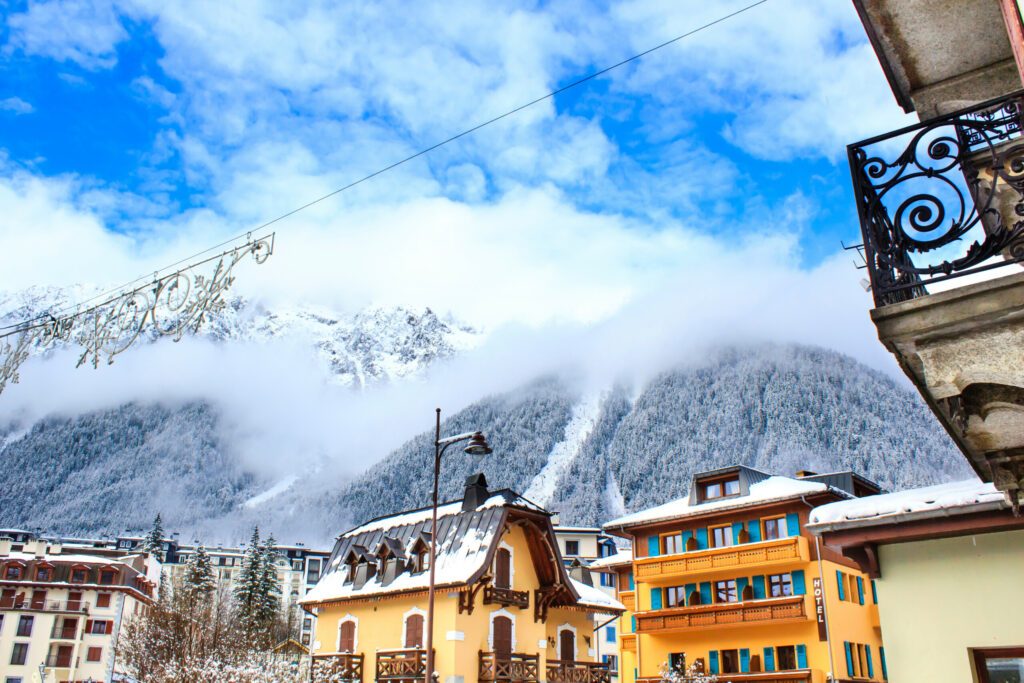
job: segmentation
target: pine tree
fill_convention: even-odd
[[[277,554],[274,548],[276,541],[272,534],[260,548],[260,575],[258,595],[258,601],[255,614],[257,623],[263,628],[268,629],[273,626],[280,609],[280,599],[281,591],[275,561]]]
[[[143,543],[143,548],[149,553],[160,561],[164,561],[162,553],[163,549],[164,532],[161,514],[157,512],[151,531],[147,534]]]
[[[191,598],[205,598],[214,592],[217,586],[211,560],[204,546],[200,544],[196,550],[188,559],[182,581],[183,588]]]
[[[255,634],[258,629],[258,614],[260,602],[260,590],[263,577],[263,556],[258,527],[254,527],[252,536],[244,554],[241,571],[234,591],[234,595],[239,614],[240,623],[247,633],[251,635]]]

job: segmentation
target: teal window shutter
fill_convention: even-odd
[[[685,599],[689,605],[690,595],[698,589],[697,584],[687,584],[685,587]]]
[[[709,651],[709,672],[712,674],[719,674],[719,655],[718,651]]]
[[[878,600],[877,599],[877,591],[875,579],[871,579],[870,584],[871,584],[871,588],[872,600],[873,604],[877,604]]]
[[[629,589],[630,591],[635,590],[634,578],[632,572],[629,572],[628,577],[628,583]]]
[[[800,535],[800,530],[799,517],[797,513],[790,513],[786,515],[787,535],[791,537]]]
[[[854,672],[853,655],[851,643],[847,641],[844,641],[844,644],[846,660],[848,676],[852,677],[854,676]]]
[[[774,650],[772,647],[765,647],[763,651],[764,659],[764,668],[766,672],[771,672],[775,671]]]
[[[750,669],[750,653],[749,649],[744,648],[739,650],[740,662],[740,673],[749,673]]]
[[[761,542],[761,525],[759,519],[748,521],[747,527],[751,542]]]
[[[803,570],[799,570],[791,572],[791,578],[794,595],[806,595],[805,575]]]
[[[654,610],[662,609],[662,590],[659,588],[652,588],[650,593],[651,603],[651,609]]]
[[[633,633],[636,633],[637,629],[637,620],[635,615],[634,614],[631,618],[631,629]]]
[[[840,570],[836,570],[836,575],[838,590],[838,596],[841,601],[846,599],[844,582],[842,573]]]
[[[870,645],[865,645],[866,661],[867,665],[868,677],[873,679],[874,675],[874,670],[872,654]]]
[[[701,582],[700,584],[700,588],[701,604],[712,604],[712,597],[711,582]]]
[[[743,522],[734,522],[732,525],[733,541],[735,544],[739,544],[739,539],[740,533],[744,528]]]
[[[648,537],[648,555],[652,557],[660,555],[660,537],[657,535],[653,535]]]
[[[858,576],[856,578],[858,590],[859,605],[865,605],[864,590],[864,585],[863,578]]]
[[[879,650],[879,655],[882,671],[883,680],[884,679],[888,680],[884,647],[880,645]]]
[[[747,577],[741,577],[736,580],[737,582],[737,596],[740,601],[744,600],[743,599],[743,593],[745,589],[748,585],[749,581]]]
[[[766,596],[765,577],[763,575],[759,575],[752,578],[753,591],[755,599],[764,599]]]
[[[806,644],[799,644],[795,646],[797,662],[797,668],[804,669],[808,668]]]
[[[686,545],[688,541],[693,535],[693,531],[684,531],[682,534],[682,552],[686,552]]]
[[[706,549],[709,547],[708,542],[708,533],[707,528],[701,528],[696,531],[696,535],[697,539],[698,549]]]

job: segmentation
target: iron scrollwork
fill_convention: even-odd
[[[925,285],[1024,261],[1024,91],[849,146],[849,159],[872,288],[878,307],[926,295]],[[964,246],[972,231],[977,238]]]
[[[81,349],[76,368],[88,363],[97,369],[103,360],[108,364],[142,338],[153,340],[164,337],[179,341],[187,333],[195,333],[210,316],[225,307],[224,296],[234,282],[234,269],[245,258],[252,257],[258,265],[264,263],[273,253],[274,237],[273,232],[265,237],[247,240],[244,244],[162,276],[133,289],[124,291],[102,302],[64,316],[47,315],[18,325],[0,334],[0,394],[10,384],[18,383],[20,366],[34,353],[43,353],[64,344],[75,344]]]

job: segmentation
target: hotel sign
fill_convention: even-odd
[[[827,641],[827,629],[825,611],[825,604],[822,581],[820,577],[815,577],[812,584],[815,603],[815,616],[817,623],[819,640],[823,642]]]

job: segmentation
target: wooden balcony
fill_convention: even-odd
[[[557,660],[549,660],[546,665],[547,683],[610,683],[610,672],[607,664],[603,663]]]
[[[632,612],[636,611],[635,606],[636,608],[635,591],[622,591],[619,596],[620,602],[623,604],[627,611]]]
[[[364,657],[362,653],[335,653],[333,654],[314,654],[311,666],[312,680],[316,681],[321,679],[339,683],[363,683]]]
[[[387,682],[400,683],[426,683],[426,649],[399,649],[397,650],[378,650],[376,654],[376,663],[375,680],[379,683]]]
[[[805,620],[809,618],[805,603],[806,596],[794,596],[785,598],[664,609],[637,614],[637,633],[659,633],[730,626],[739,626],[769,622],[784,622]]]
[[[811,670],[795,670],[791,671],[761,672],[755,672],[744,674],[718,674],[720,680],[726,680],[730,683],[742,683],[746,682],[757,683],[793,683],[797,681],[809,681],[811,677]],[[704,675],[699,675],[695,677],[684,677],[673,679],[681,683],[702,683],[708,679]],[[660,677],[640,677],[636,679],[637,683],[664,683],[664,678]]]
[[[539,678],[539,655],[534,655],[522,653],[512,653],[507,657],[498,657],[496,653],[480,651],[479,656],[479,672],[478,679],[482,682],[505,683],[538,683]]]
[[[488,584],[484,587],[483,594],[483,604],[495,604],[505,606],[513,606],[522,609],[528,608],[529,602],[529,593],[526,591],[518,591],[510,589],[494,587]]]
[[[650,582],[662,579],[672,579],[693,575],[713,573],[723,569],[755,568],[777,564],[803,562],[809,561],[808,540],[801,536],[789,538],[689,552],[681,554],[640,559],[635,562],[636,580]]]
[[[637,648],[636,641],[636,636],[633,634],[624,634],[620,636],[621,641],[620,648],[622,652],[636,652]]]

